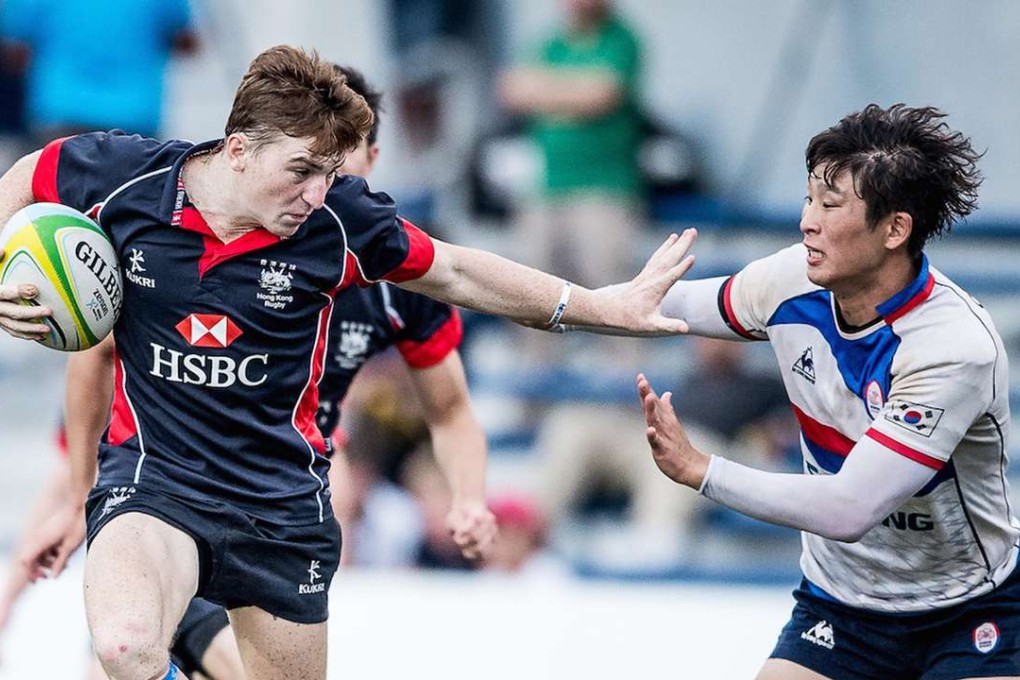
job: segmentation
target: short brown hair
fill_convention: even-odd
[[[224,134],[243,133],[254,141],[256,147],[279,133],[298,138],[311,137],[315,140],[310,149],[311,153],[324,157],[341,157],[356,147],[371,129],[374,117],[365,99],[347,86],[346,77],[314,51],[310,54],[299,48],[282,45],[267,49],[253,59],[237,90]]]

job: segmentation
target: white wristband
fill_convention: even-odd
[[[572,285],[570,281],[564,281],[564,283],[558,303],[546,327],[552,327],[558,324],[563,316],[569,301]]]

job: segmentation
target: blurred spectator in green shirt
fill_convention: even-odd
[[[536,63],[505,72],[500,84],[501,101],[510,111],[526,116],[530,135],[543,154],[544,172],[537,195],[521,207],[520,234],[524,261],[571,278],[588,287],[607,284],[632,271],[635,240],[643,216],[638,158],[641,119],[636,101],[641,58],[638,38],[612,10],[610,0],[565,0],[567,22],[542,48]]]
[[[566,21],[543,46],[534,60],[504,73],[500,83],[500,98],[510,112],[524,117],[529,138],[542,154],[544,169],[535,192],[517,207],[516,247],[519,260],[591,287],[603,285],[632,276],[645,212],[642,199],[642,177],[637,160],[641,144],[642,117],[637,96],[641,66],[641,45],[624,21],[613,11],[609,0],[564,0]],[[529,360],[550,363],[554,352],[568,352],[563,344],[530,334],[522,350]],[[613,351],[612,356],[618,361],[634,353]]]

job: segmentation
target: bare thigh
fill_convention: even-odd
[[[304,680],[326,680],[327,640],[327,623],[303,624],[287,621],[255,607],[232,608],[228,613],[247,676],[247,680],[277,680],[281,678],[300,678]]]
[[[199,568],[197,546],[192,538],[180,530],[152,516],[133,512],[114,517],[95,537],[87,553],[84,583],[86,613],[98,656],[103,664],[127,664],[131,668],[165,664],[176,628],[197,588]]]

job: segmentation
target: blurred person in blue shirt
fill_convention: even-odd
[[[88,130],[117,128],[147,136],[155,136],[160,132],[164,80],[167,64],[173,52],[191,53],[197,46],[188,0],[3,0],[0,4],[0,29],[6,51],[28,50],[27,79],[27,114],[30,128],[38,143]]]

